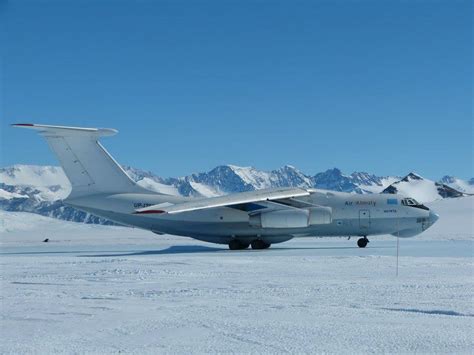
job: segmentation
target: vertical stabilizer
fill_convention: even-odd
[[[117,131],[113,129],[54,126],[33,124],[16,124],[12,126],[37,130],[47,141],[50,147],[57,157],[72,186],[71,198],[102,193],[149,193],[151,192],[137,185],[126,173],[98,141],[100,137],[116,135]]]

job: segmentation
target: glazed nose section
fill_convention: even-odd
[[[439,215],[434,212],[435,211],[430,210],[429,217],[430,225],[432,225],[439,219]]]

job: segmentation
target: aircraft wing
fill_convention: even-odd
[[[219,207],[228,207],[237,208],[247,212],[251,212],[263,208],[268,208],[270,204],[277,204],[282,200],[311,195],[308,191],[298,188],[278,188],[244,192],[230,195],[207,198],[175,204],[174,205],[164,204],[155,205],[140,209],[135,212],[137,214],[161,214],[165,213],[172,214],[208,209]]]

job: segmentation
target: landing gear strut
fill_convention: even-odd
[[[358,239],[357,243],[358,247],[363,248],[365,248],[369,242],[369,241],[365,235],[363,238]]]
[[[252,249],[266,249],[270,247],[272,245],[269,243],[267,243],[261,240],[258,239],[253,241],[252,240],[251,245]]]
[[[247,243],[243,243],[236,239],[232,239],[229,243],[228,245],[230,250],[241,250],[245,249],[249,247],[249,244]]]

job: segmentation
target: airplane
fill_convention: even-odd
[[[421,233],[434,224],[440,218],[435,212],[412,198],[394,194],[358,194],[294,187],[257,190],[216,197],[196,198],[169,195],[148,190],[134,182],[99,142],[99,138],[115,135],[118,131],[114,129],[72,127],[19,123],[11,126],[35,130],[46,139],[51,149],[58,159],[73,188],[64,203],[75,208],[118,223],[151,231],[157,234],[169,234],[188,237],[207,242],[228,245],[230,250],[255,249],[267,249],[273,244],[284,242],[296,237],[359,237],[357,244],[361,249],[367,246],[369,236],[383,235],[387,234],[403,238],[412,237]]]

